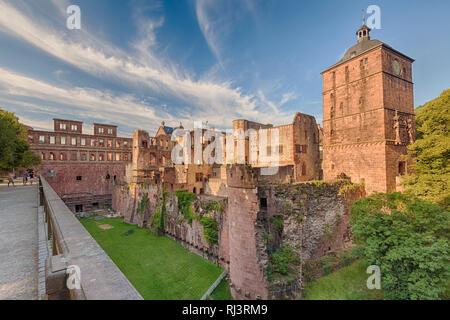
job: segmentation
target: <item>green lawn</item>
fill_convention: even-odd
[[[328,275],[315,280],[308,284],[307,285],[304,291],[304,299],[307,300],[383,300],[383,295],[381,291],[376,289],[372,290],[367,289],[366,282],[369,276],[366,272],[367,265],[362,261],[358,260],[352,264]]]
[[[226,279],[222,279],[221,283],[218,285],[209,298],[212,300],[233,300],[231,294],[228,282],[227,283]]]
[[[97,221],[92,217],[79,219],[80,221],[145,299],[165,299],[178,300],[191,299],[195,300],[200,299],[207,290],[223,271],[221,268],[197,255],[190,252],[175,241],[166,237],[157,237],[153,235],[146,229],[124,223],[122,218],[107,218]],[[217,288],[213,294],[217,293],[219,297],[226,297],[227,284],[224,280],[221,284],[226,288]],[[105,224],[111,225],[113,229],[103,230],[98,227]]]

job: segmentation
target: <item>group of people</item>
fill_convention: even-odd
[[[33,170],[31,169],[27,169],[29,170],[25,170],[23,176],[23,184],[26,185],[28,181],[32,185],[34,183],[35,179],[35,175]]]
[[[34,169],[28,169],[24,171],[23,176],[23,185],[25,185],[29,182],[32,185],[35,181],[35,174],[33,170]],[[8,188],[12,183],[12,186],[15,186],[14,181],[15,177],[15,173],[14,172],[10,172],[8,175]]]

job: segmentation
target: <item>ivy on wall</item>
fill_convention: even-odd
[[[141,200],[138,204],[138,206],[136,212],[139,215],[143,215],[144,213],[149,200],[148,194],[144,194]]]
[[[195,198],[196,196],[194,193],[182,190],[177,190],[179,191],[175,191],[178,201],[178,207],[179,211],[183,216],[186,221],[190,224],[192,223],[193,215],[192,202]]]
[[[203,228],[203,237],[208,244],[210,245],[214,244],[218,244],[218,225],[216,221],[213,217],[206,216],[202,216],[199,221]]]
[[[158,211],[153,214],[150,224],[154,234],[157,235],[161,235],[164,233],[165,227],[166,205],[166,200],[167,192],[165,186],[163,189],[162,195],[160,199],[161,201],[161,205]]]
[[[199,221],[203,228],[203,237],[208,244],[209,245],[218,244],[218,225],[214,217],[215,216],[195,214],[191,204],[196,197],[194,193],[186,191],[181,190],[175,191],[178,201],[178,208],[184,219],[182,219],[192,225],[192,221],[195,220]],[[215,202],[199,202],[200,207],[208,212],[215,211],[221,213],[223,210],[223,205],[221,201]]]

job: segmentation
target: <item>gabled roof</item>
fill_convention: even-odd
[[[166,135],[167,134],[172,134],[174,130],[174,129],[175,128],[171,127],[164,126],[163,129]]]

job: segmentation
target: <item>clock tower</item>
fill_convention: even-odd
[[[346,51],[342,59],[321,73],[323,77],[323,128],[324,132],[323,155],[323,163],[324,179],[332,179],[343,173],[351,177],[352,182],[364,182],[368,193],[400,191],[401,176],[407,172],[408,166],[403,156],[407,154],[407,146],[415,140],[415,123],[413,98],[412,65],[414,60],[384,43],[370,38],[371,29],[364,24],[356,31],[357,43]]]

